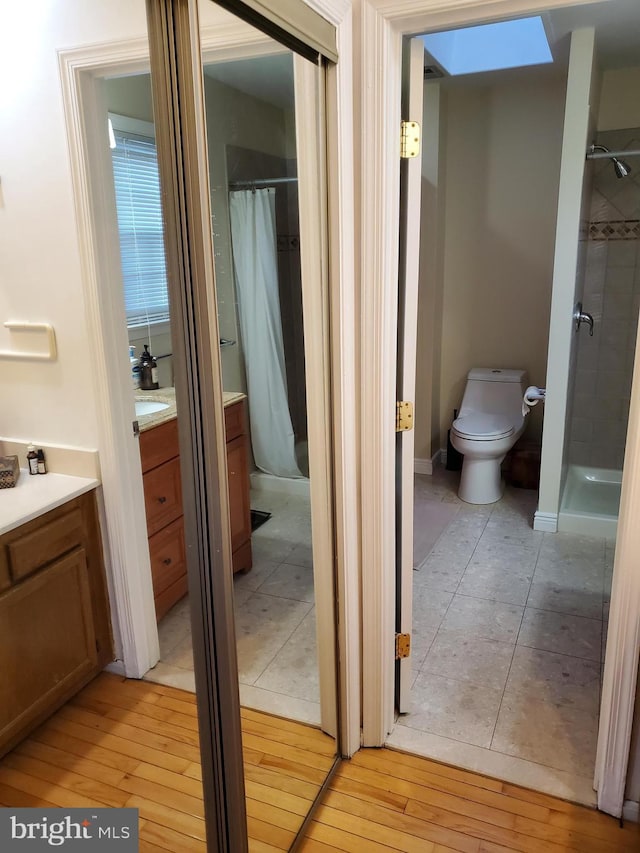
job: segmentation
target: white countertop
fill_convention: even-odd
[[[41,475],[30,475],[26,469],[21,469],[19,478],[15,487],[7,489],[0,489],[0,535],[5,533],[72,499],[93,489],[100,485],[100,480],[52,473]]]

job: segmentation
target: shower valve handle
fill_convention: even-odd
[[[594,326],[593,318],[591,314],[582,310],[582,303],[578,302],[575,307],[573,317],[575,324],[575,331],[578,331],[582,323],[586,323],[589,328],[589,332],[590,336],[593,336]]]

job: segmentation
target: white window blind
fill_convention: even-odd
[[[116,145],[112,152],[117,215],[128,327],[166,321],[169,317],[166,269],[163,236],[161,200],[155,143],[153,139],[130,134],[114,129]]]

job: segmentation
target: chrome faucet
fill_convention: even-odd
[[[592,315],[587,312],[583,312],[582,307],[582,303],[578,302],[575,307],[573,317],[575,325],[575,331],[578,331],[582,323],[586,323],[589,328],[589,332],[590,336],[593,336],[594,321]]]

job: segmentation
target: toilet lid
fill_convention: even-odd
[[[505,437],[514,432],[514,426],[507,417],[500,415],[473,413],[457,418],[453,423],[453,428],[460,437],[478,440],[493,440]]]

